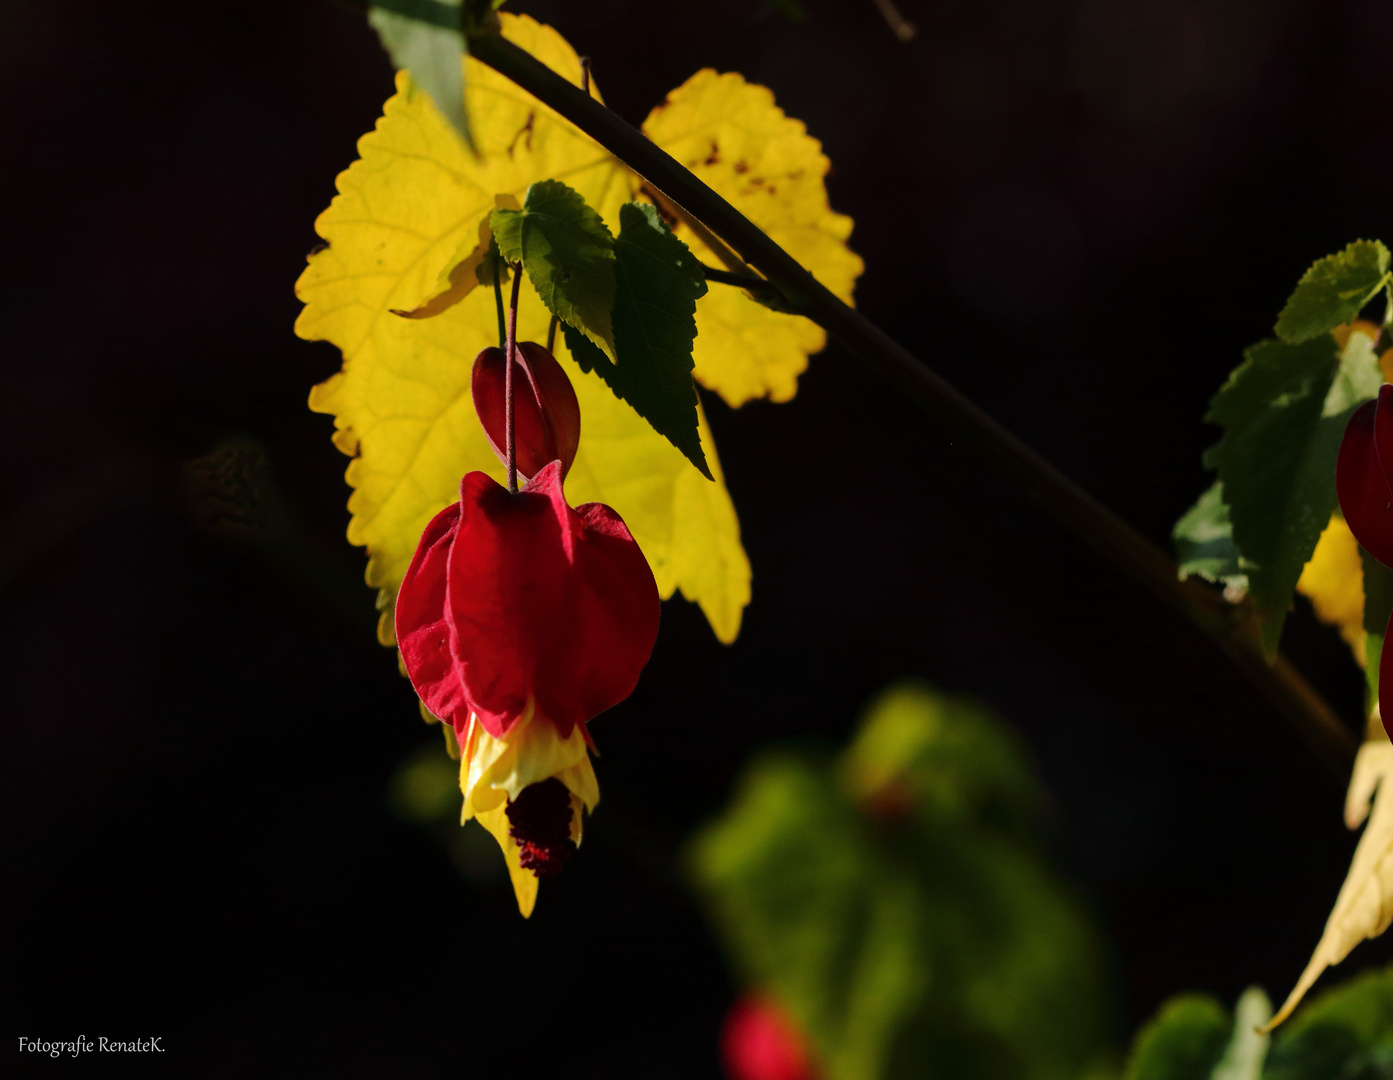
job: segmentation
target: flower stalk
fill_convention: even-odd
[[[1060,524],[1201,631],[1225,653],[1305,741],[1338,784],[1348,777],[1357,745],[1356,738],[1322,698],[1282,656],[1269,665],[1263,656],[1251,604],[1232,605],[1196,579],[1180,580],[1173,559],[1078,486],[863,315],[841,301],[763,231],[677,161],[594,98],[497,33],[478,31],[469,35],[470,53],[567,119],[642,177],[646,185],[720,238],[742,260],[764,276],[785,310],[808,317],[935,422],[946,441],[973,451]]]
[[[514,369],[517,359],[516,329],[522,271],[522,265],[513,266],[513,281],[509,311],[505,350],[505,428],[507,483],[510,494],[518,494],[515,420]]]

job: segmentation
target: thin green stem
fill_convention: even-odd
[[[501,273],[503,262],[495,247],[492,252],[494,288],[498,329],[499,349],[505,349],[507,336],[502,295]]]
[[[765,279],[755,275],[739,273],[712,267],[702,264],[702,269],[707,280],[722,284],[744,288],[753,291],[778,291]]]
[[[1270,666],[1264,661],[1250,608],[1229,606],[1217,592],[1193,579],[1179,580],[1174,562],[1161,550],[1057,470],[879,328],[843,302],[753,223],[653,142],[594,99],[499,34],[479,34],[470,38],[471,53],[564,117],[640,175],[648,187],[675,205],[683,217],[699,221],[779,290],[785,309],[804,315],[824,328],[847,350],[934,421],[936,434],[946,444],[976,452],[1055,520],[1210,637],[1291,724],[1341,784],[1347,778],[1357,744],[1354,737],[1315,690],[1282,657]]]
[[[512,266],[513,282],[508,318],[505,353],[505,447],[507,470],[507,485],[510,493],[518,494],[515,431],[514,370],[517,352],[516,327],[522,271],[521,263]]]

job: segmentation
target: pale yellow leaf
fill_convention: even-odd
[[[768,88],[746,82],[740,75],[705,69],[668,95],[666,102],[652,111],[643,126],[643,131],[768,234],[836,295],[848,303],[864,262],[847,246],[852,220],[830,210],[824,181],[830,165],[817,140],[808,135],[804,124],[782,113]],[[758,396],[784,402],[794,396],[797,376],[807,367],[807,356],[825,345],[825,331],[802,317],[769,311],[730,286],[714,286],[697,307],[697,338],[694,351],[697,379],[736,406]],[[721,259],[683,223],[675,231],[707,265],[718,265]]]
[[[1334,515],[1321,535],[1316,546],[1297,583],[1297,591],[1308,597],[1318,618],[1325,623],[1336,626],[1348,644],[1361,668],[1365,663],[1365,632],[1363,628],[1364,595],[1362,566],[1357,542],[1342,517]]]
[[[1288,1017],[1322,972],[1345,958],[1358,942],[1380,936],[1393,920],[1393,785],[1388,782],[1393,773],[1393,745],[1385,738],[1365,742],[1358,753],[1348,791],[1345,812],[1346,824],[1354,830],[1368,817],[1368,823],[1357,847],[1350,868],[1314,954],[1289,997],[1265,1030],[1270,1030]]]

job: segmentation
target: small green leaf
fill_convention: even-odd
[[[368,18],[395,66],[409,71],[413,82],[427,93],[437,108],[455,129],[470,149],[474,147],[464,96],[463,62],[467,47],[460,25],[459,0],[385,0],[369,8]]]
[[[1390,253],[1381,241],[1361,241],[1350,243],[1342,252],[1318,260],[1306,271],[1282,311],[1276,324],[1276,333],[1285,343],[1296,344],[1311,340],[1341,324],[1351,321],[1389,280]]]
[[[1246,588],[1247,577],[1242,568],[1238,548],[1234,545],[1229,510],[1223,499],[1223,483],[1217,480],[1177,522],[1172,534],[1179,565],[1179,576],[1183,580],[1193,573],[1211,582]]]
[[[1228,1012],[1218,1000],[1207,994],[1187,993],[1168,999],[1137,1035],[1124,1074],[1124,1080],[1207,1080],[1223,1058],[1230,1041],[1231,1021]]]
[[[612,318],[616,292],[615,243],[605,223],[578,192],[558,180],[544,180],[529,186],[521,211],[499,208],[490,213],[492,231],[504,258],[511,263],[522,263],[545,306],[562,322],[581,331],[612,362],[616,359]]]
[[[585,371],[596,370],[618,397],[625,401],[685,455],[709,479],[713,479],[700,443],[692,353],[696,333],[694,301],[708,291],[701,265],[682,241],[675,237],[650,204],[630,203],[620,208],[620,234],[615,241],[616,293],[613,321],[618,364],[613,363],[568,326],[565,339],[573,357]]]
[[[861,801],[874,800],[880,792],[895,788],[912,797],[917,807],[939,821],[960,819],[972,825],[988,819],[1001,826],[1036,817],[1046,802],[1025,751],[1010,731],[973,700],[936,693],[923,683],[907,679],[886,689],[867,707],[855,741],[842,755],[843,786]]]
[[[1275,655],[1295,585],[1337,503],[1334,479],[1336,453],[1350,414],[1359,403],[1375,396],[1382,376],[1365,336],[1353,334],[1343,356],[1328,333],[1298,346],[1270,340],[1253,346],[1213,401],[1206,418],[1225,427],[1223,439],[1206,454],[1206,463],[1217,469],[1232,522],[1232,532],[1262,626],[1262,645],[1269,658]]]

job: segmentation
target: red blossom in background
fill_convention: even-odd
[[[730,1080],[817,1080],[818,1074],[812,1065],[806,1039],[781,1008],[770,999],[748,995],[738,1000],[727,1013],[721,1031],[721,1056],[724,1069]]]
[[[1359,407],[1351,417],[1342,440],[1337,461],[1336,484],[1341,511],[1352,533],[1366,551],[1385,565],[1393,566],[1393,485],[1389,482],[1393,467],[1393,385],[1385,384],[1380,387],[1378,398]],[[1393,651],[1385,647],[1379,663],[1380,714],[1385,717],[1392,715],[1384,701],[1393,702]]]

